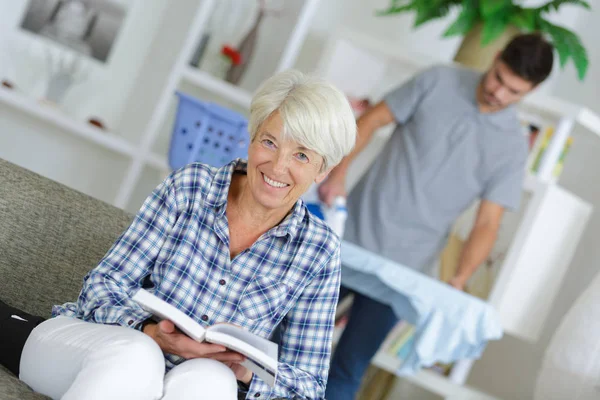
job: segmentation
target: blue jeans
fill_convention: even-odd
[[[326,392],[326,400],[353,400],[360,385],[363,376],[373,357],[389,332],[399,320],[390,307],[368,297],[355,293],[352,307],[350,311],[348,323],[341,337],[331,362]],[[349,289],[342,287],[340,291],[340,299],[351,293]]]

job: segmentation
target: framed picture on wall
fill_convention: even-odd
[[[43,36],[64,46],[105,63],[110,55],[111,49],[122,25],[126,12],[122,6],[113,1],[107,0],[30,0],[25,15],[21,24],[21,29]]]

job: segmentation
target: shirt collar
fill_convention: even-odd
[[[499,110],[493,112],[483,113],[479,110],[479,105],[477,101],[477,92],[479,85],[485,76],[486,72],[478,72],[474,74],[475,79],[468,84],[464,85],[464,90],[470,92],[469,97],[474,108],[477,114],[483,118],[495,122],[500,121],[501,125],[505,120],[506,116],[514,114],[516,111],[516,105],[512,104],[506,107]]]
[[[237,159],[216,170],[211,187],[211,192],[215,192],[211,206],[217,210],[217,214],[221,216],[224,214],[228,196],[229,189],[231,182],[233,173],[238,172],[247,173],[247,161],[243,159]],[[281,223],[277,225],[267,233],[271,235],[281,237],[288,235],[294,237],[298,229],[306,215],[306,209],[302,200],[300,198],[292,208]]]
[[[218,208],[226,204],[233,173],[238,172],[247,173],[247,161],[242,159],[236,159],[218,169],[217,170],[213,179],[210,191],[215,195],[211,196],[213,200],[211,207]]]
[[[282,237],[289,235],[289,237],[294,237],[298,230],[301,223],[306,215],[306,207],[305,207],[302,199],[299,199],[294,205],[292,209],[286,216],[282,222],[273,228],[269,232],[270,234],[275,236]]]

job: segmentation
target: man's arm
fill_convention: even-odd
[[[461,254],[457,271],[455,277],[450,280],[449,284],[462,291],[468,280],[476,270],[486,259],[491,251],[496,240],[504,211],[504,207],[496,203],[486,200],[482,200],[478,210],[476,220]]]
[[[331,206],[336,196],[346,196],[345,185],[347,171],[352,161],[368,144],[376,130],[391,123],[395,120],[391,111],[384,101],[382,101],[364,113],[357,121],[357,137],[354,150],[339,163],[330,173],[327,180],[319,186],[319,194],[322,201]]]
[[[434,66],[419,73],[403,84],[385,95],[383,100],[363,114],[357,121],[358,130],[354,151],[344,158],[338,166],[331,171],[328,178],[319,188],[319,196],[326,204],[331,205],[337,196],[346,196],[345,184],[347,171],[352,160],[364,149],[371,139],[373,134],[378,129],[393,122],[404,124],[410,119],[426,94],[431,91],[439,77],[440,73],[445,67]]]

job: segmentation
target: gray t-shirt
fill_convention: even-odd
[[[481,113],[476,102],[476,88],[482,76],[479,72],[457,67],[436,66],[421,73],[387,95],[384,100],[397,121],[397,127],[381,154],[349,195],[348,204],[349,214],[345,229],[344,239],[411,268],[423,271],[430,266],[443,248],[450,229],[456,218],[478,198],[486,199],[512,210],[519,206],[527,152],[526,140],[521,132],[515,108],[511,106],[495,113]]]

